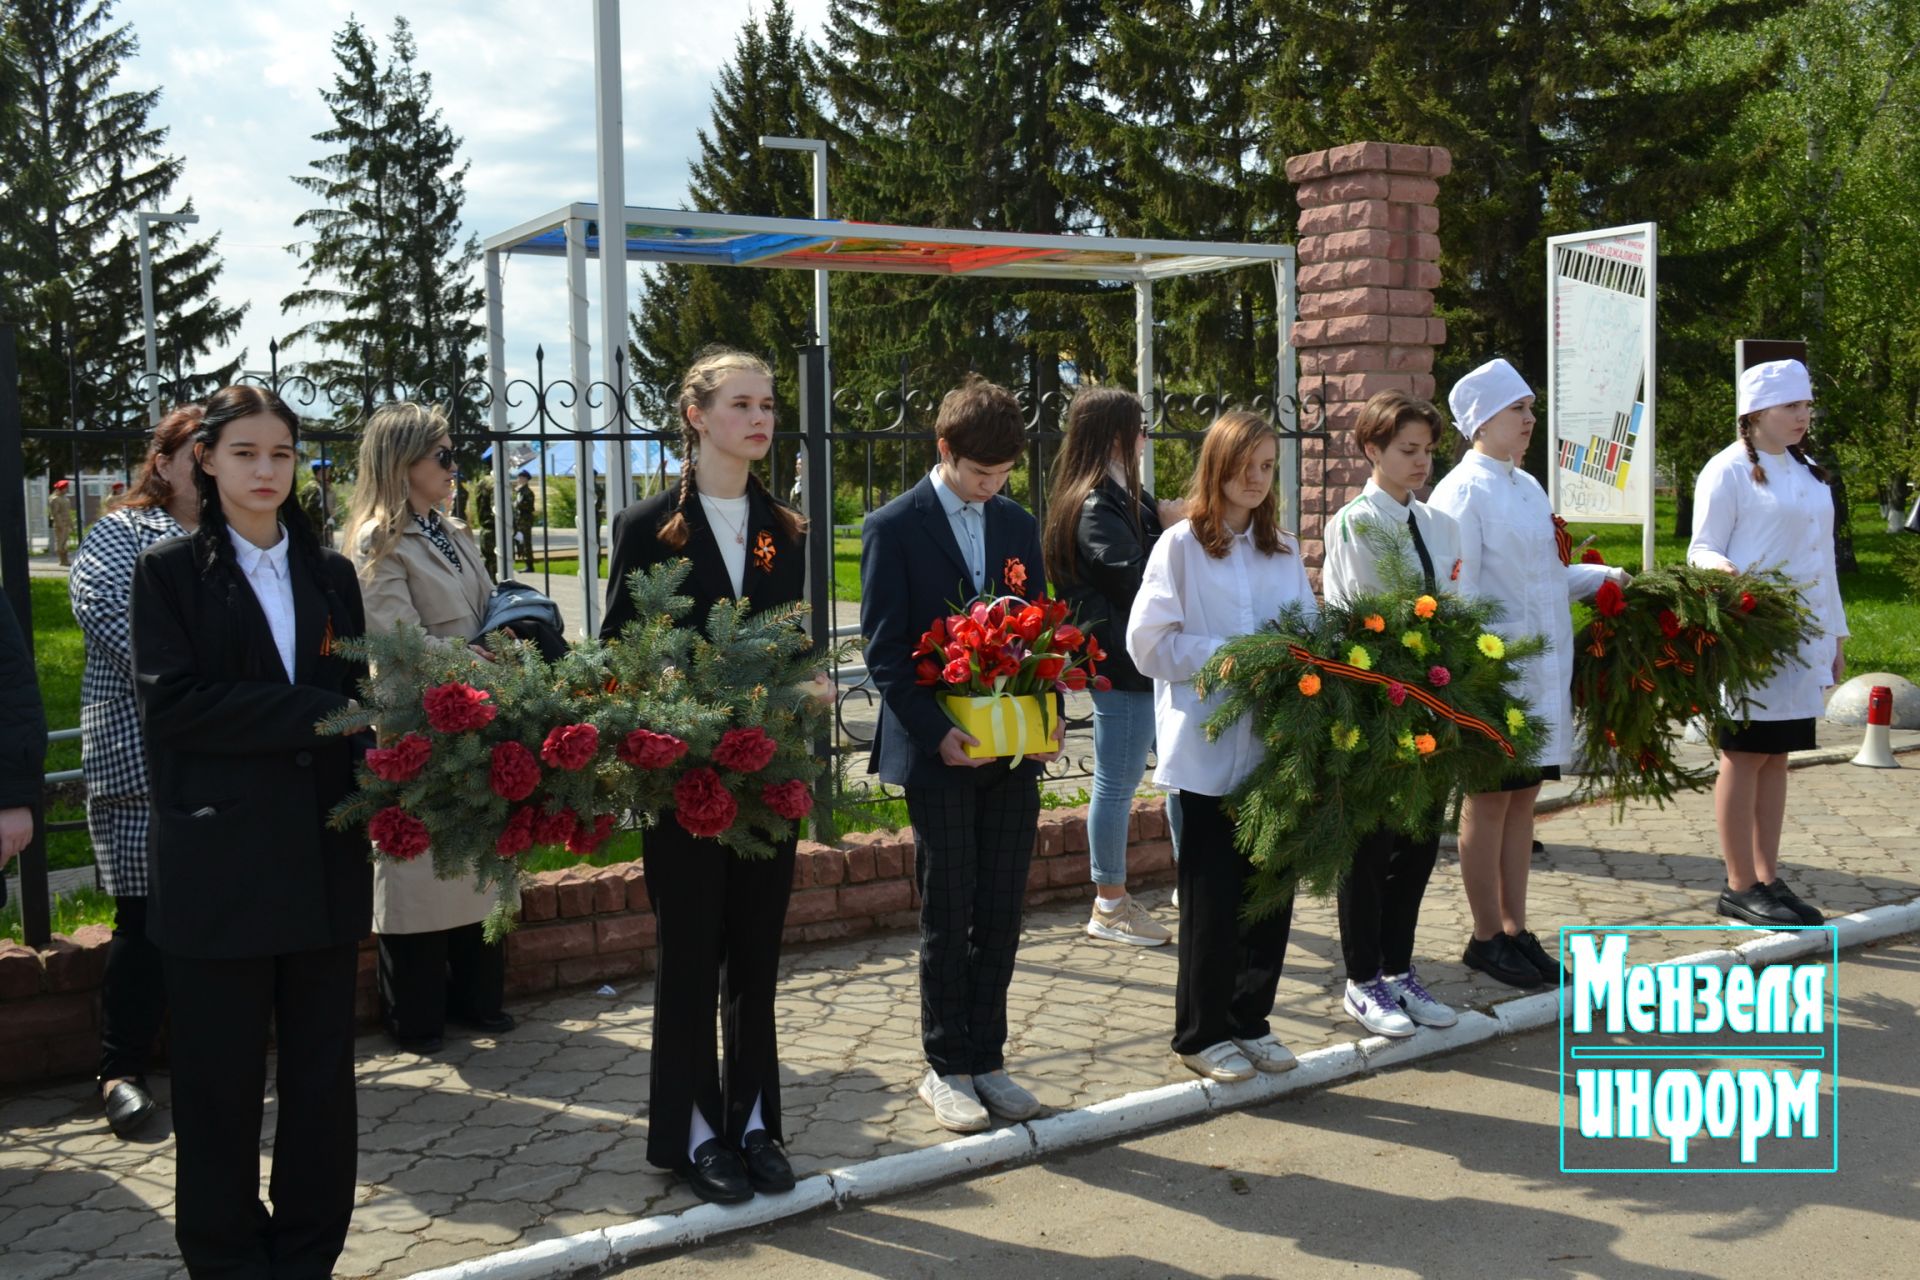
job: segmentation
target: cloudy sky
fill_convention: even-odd
[[[248,368],[265,368],[268,342],[302,322],[280,312],[279,300],[301,285],[300,273],[286,246],[297,238],[294,220],[310,201],[289,179],[326,151],[312,136],[331,122],[318,91],[335,73],[330,39],[353,13],[384,46],[396,15],[404,13],[414,28],[420,66],[432,73],[434,97],[468,159],[466,228],[485,237],[569,202],[595,200],[592,6],[584,0],[528,5],[486,0],[413,0],[406,4],[308,0],[285,6],[233,0],[120,0],[114,15],[137,34],[141,53],[122,69],[128,86],[162,88],[156,122],[171,129],[166,146],[186,162],[176,201],[191,195],[202,220],[196,231],[221,233],[223,298],[252,303],[234,347],[246,347]],[[697,130],[708,122],[711,87],[753,5],[747,0],[625,0],[622,25],[627,200],[632,205],[677,207],[683,197]],[[510,260],[505,276],[509,375],[530,374],[536,342],[564,359],[566,308],[562,259],[522,257]],[[791,0],[799,25],[817,34],[828,0]],[[599,329],[597,273],[590,270],[593,333]]]

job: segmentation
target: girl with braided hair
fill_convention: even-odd
[[[1842,679],[1847,621],[1838,588],[1833,534],[1834,510],[1826,472],[1803,451],[1812,409],[1810,377],[1800,360],[1766,361],[1743,372],[1738,385],[1739,438],[1706,463],[1696,483],[1693,533],[1687,556],[1692,565],[1735,572],[1780,566],[1795,583],[1822,631],[1755,693],[1748,724],[1722,723],[1716,738],[1721,754],[1715,797],[1720,843],[1728,878],[1716,906],[1718,914],[1762,926],[1820,925],[1825,917],[1787,888],[1778,871],[1790,752],[1815,746],[1814,718],[1824,713],[1826,688]]]
[[[694,836],[667,810],[646,833],[644,875],[659,927],[647,1159],[676,1172],[706,1201],[729,1204],[794,1187],[794,1175],[783,1151],[774,1009],[779,949],[793,873],[797,836],[778,841],[773,859],[744,858],[712,837]],[[689,620],[703,630],[716,602],[746,600],[754,612],[798,601],[804,596],[807,528],[801,514],[775,499],[752,468],[770,452],[775,424],[774,376],[764,361],[747,353],[712,345],[701,352],[683,378],[678,404],[683,446],[680,485],[622,510],[611,527],[610,597],[599,638],[614,641],[636,612],[625,585],[633,573],[684,557],[691,565],[680,592],[694,601]],[[724,1023],[724,1055],[715,1041],[716,1009]]]

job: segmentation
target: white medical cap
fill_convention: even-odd
[[[1737,413],[1742,416],[1779,405],[1813,399],[1807,367],[1800,360],[1786,359],[1766,362],[1749,367],[1740,376],[1738,384]]]
[[[1469,443],[1479,427],[1501,411],[1534,393],[1523,377],[1506,360],[1497,358],[1473,370],[1453,386],[1448,401],[1457,429]]]

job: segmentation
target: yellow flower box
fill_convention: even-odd
[[[951,722],[976,739],[980,745],[966,748],[968,756],[975,759],[1012,757],[1016,760],[1056,749],[1053,737],[1058,718],[1056,698],[1052,695],[1033,695],[966,696],[947,694],[938,696]]]

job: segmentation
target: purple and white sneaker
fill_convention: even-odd
[[[1366,983],[1347,982],[1343,1004],[1345,1011],[1371,1033],[1394,1038],[1412,1037],[1416,1030],[1414,1023],[1401,1008],[1398,997],[1381,975],[1377,974]]]
[[[1384,980],[1410,1019],[1419,1025],[1437,1028],[1452,1027],[1458,1020],[1454,1010],[1437,1000],[1421,983],[1415,969],[1411,966],[1406,974],[1387,976]]]

